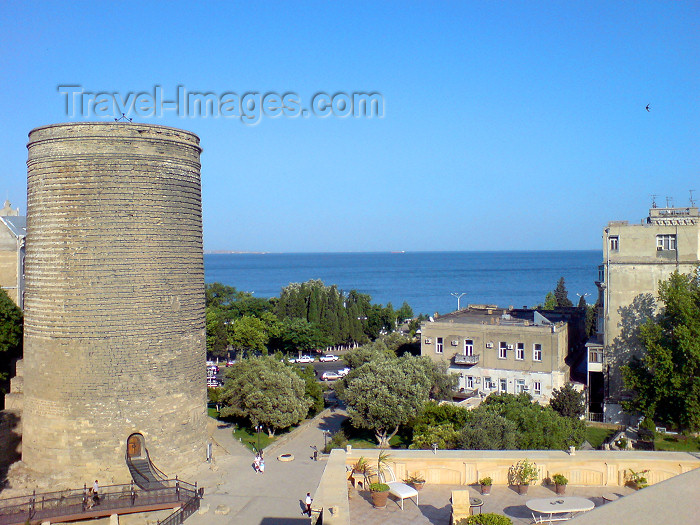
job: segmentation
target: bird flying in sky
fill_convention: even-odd
[[[646,109],[647,112],[650,112],[650,104],[647,104],[645,109]]]

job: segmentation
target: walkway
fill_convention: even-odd
[[[333,412],[326,410],[302,428],[274,443],[264,450],[266,474],[256,474],[252,468],[253,454],[246,447],[234,440],[230,428],[218,427],[214,434],[215,441],[223,448],[215,447],[213,464],[186,475],[197,480],[205,492],[200,512],[187,519],[187,525],[279,525],[309,524],[310,519],[302,513],[303,500],[307,492],[314,494],[326,463],[319,454],[319,461],[313,462],[311,445],[316,445],[320,451],[324,443],[323,430],[337,431],[346,415],[344,411],[338,409]],[[281,462],[277,460],[278,454],[294,454],[294,462]]]

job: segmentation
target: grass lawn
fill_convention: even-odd
[[[378,448],[374,432],[366,429],[357,429],[351,426],[349,418],[342,423],[342,429],[348,438],[348,443],[355,449],[374,449]],[[400,432],[389,441],[391,448],[408,448],[410,442],[404,442],[404,438]]]
[[[234,438],[239,440],[250,449],[254,451],[257,449],[258,441],[258,434],[253,429],[242,426],[236,426],[236,429],[233,433]],[[264,449],[266,447],[277,439],[278,435],[272,438],[268,437],[268,433],[264,431],[259,433],[259,440],[260,448]]]
[[[696,452],[700,451],[700,439],[690,436],[662,434],[656,438],[654,444],[657,451],[673,451]]]
[[[587,426],[585,433],[585,438],[593,447],[597,449],[601,447],[605,440],[611,437],[615,433],[615,429],[611,429],[594,426]]]

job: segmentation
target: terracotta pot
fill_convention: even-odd
[[[425,484],[425,482],[416,482],[412,483],[412,485],[416,490],[421,491]]]
[[[375,508],[382,508],[386,507],[387,502],[389,493],[389,491],[376,492],[372,491],[371,494],[372,501]]]
[[[555,484],[555,490],[556,494],[565,494],[566,486],[566,485]]]
[[[524,495],[527,494],[529,486],[529,484],[519,484],[518,487],[518,492],[520,495]]]
[[[484,495],[489,495],[491,492],[491,485],[482,485],[480,486],[481,490],[481,494]]]

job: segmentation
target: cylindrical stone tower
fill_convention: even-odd
[[[34,129],[29,133],[24,360],[25,369],[22,458],[29,468],[42,473],[68,473],[67,478],[81,483],[101,475],[105,482],[122,482],[130,479],[125,460],[128,437],[137,433],[155,465],[172,477],[183,467],[204,459],[206,402],[205,329],[199,138],[191,132],[157,125],[100,122],[59,124]]]

